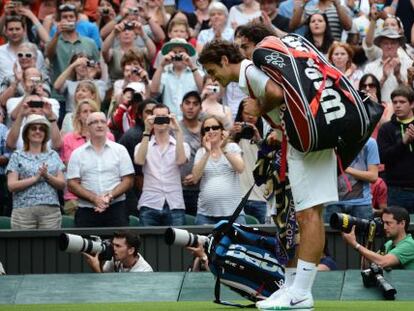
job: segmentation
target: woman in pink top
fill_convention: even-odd
[[[88,99],[83,99],[76,108],[75,113],[73,120],[73,126],[74,130],[66,134],[63,139],[63,144],[60,155],[62,160],[66,166],[69,161],[71,155],[74,150],[84,144],[89,138],[89,134],[87,125],[86,121],[90,113],[99,111],[97,103],[95,101]],[[64,199],[65,202],[64,207],[64,211],[66,215],[74,215],[78,206],[78,198],[73,194],[66,189],[65,188]],[[114,137],[112,133],[108,132],[106,137],[114,142]]]

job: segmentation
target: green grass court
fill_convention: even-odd
[[[43,311],[101,311],[151,311],[165,310],[166,311],[188,311],[192,310],[201,311],[208,311],[243,310],[238,308],[217,305],[211,302],[145,302],[141,303],[94,304],[64,304],[60,305],[56,304],[50,305],[12,305],[0,306],[0,310],[24,311],[28,310]],[[414,302],[386,301],[360,301],[356,302],[350,301],[316,301],[315,310],[322,311],[357,311],[361,310],[366,311],[410,311],[414,310]],[[241,303],[244,301],[238,301]]]
[[[75,310],[96,311],[107,310],[126,311],[130,310],[139,311],[169,310],[174,311],[201,310],[241,310],[238,308],[214,304],[214,276],[210,273],[166,272],[149,273],[61,274],[11,275],[0,277],[0,310],[21,310],[58,311]],[[390,273],[386,273],[385,277],[397,290],[396,301],[384,301],[379,288],[364,288],[359,271],[353,270],[318,273],[313,289],[313,293],[317,311],[372,311],[414,311],[414,271],[395,270]],[[221,299],[244,304],[251,303],[222,285]]]

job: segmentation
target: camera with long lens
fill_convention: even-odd
[[[110,240],[102,240],[100,237],[96,236],[92,238],[85,238],[79,235],[62,233],[59,237],[59,249],[66,252],[71,253],[80,253],[84,252],[88,254],[93,255],[99,254],[98,258],[100,261],[104,261],[111,260],[113,256],[113,248],[112,244]]]
[[[240,137],[246,139],[252,139],[254,136],[254,131],[253,127],[245,122],[243,122],[241,126],[241,128]]]
[[[384,236],[383,224],[382,219],[378,217],[371,220],[359,218],[347,214],[341,213],[333,213],[330,218],[330,224],[331,228],[336,229],[342,231],[346,233],[350,233],[354,225],[355,227],[356,234],[360,234],[364,235],[369,234],[374,234],[373,236]]]
[[[394,300],[397,292],[395,288],[384,278],[383,273],[383,269],[375,263],[371,263],[370,267],[368,269],[361,271],[362,280],[365,287],[371,287],[375,286],[379,288],[382,292],[383,296],[386,300]]]
[[[165,241],[167,245],[175,245],[185,247],[196,247],[200,244],[203,245],[210,239],[206,236],[194,234],[188,231],[183,229],[179,229],[170,227],[166,229],[164,236]]]

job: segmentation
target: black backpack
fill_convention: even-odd
[[[271,36],[267,37],[257,45],[253,53],[253,63],[257,67],[283,88],[285,96],[285,103],[280,107],[282,123],[282,127],[290,144],[296,149],[304,153],[331,148],[335,148],[344,168],[350,164],[371,135],[383,112],[384,108],[380,105],[371,101],[368,96],[355,90],[351,83],[341,72],[328,62],[324,56],[309,42],[298,34],[289,34],[281,38]]]

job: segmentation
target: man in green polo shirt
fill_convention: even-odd
[[[374,252],[364,247],[357,242],[354,231],[355,226],[349,234],[343,233],[342,234],[345,241],[356,249],[359,253],[370,261],[375,263],[384,268],[390,267],[396,269],[403,269],[414,270],[414,241],[411,234],[407,234],[410,218],[406,209],[404,208],[392,206],[384,209],[382,217],[384,225],[384,230],[386,237],[391,239],[385,243],[385,256]]]
[[[58,20],[56,33],[46,47],[46,54],[51,64],[51,73],[50,77],[53,84],[59,75],[68,67],[70,60],[74,54],[83,53],[87,55],[91,59],[99,62],[99,52],[94,41],[89,38],[80,36],[75,29],[78,14],[76,10],[76,7],[70,4],[61,4],[58,9]]]

